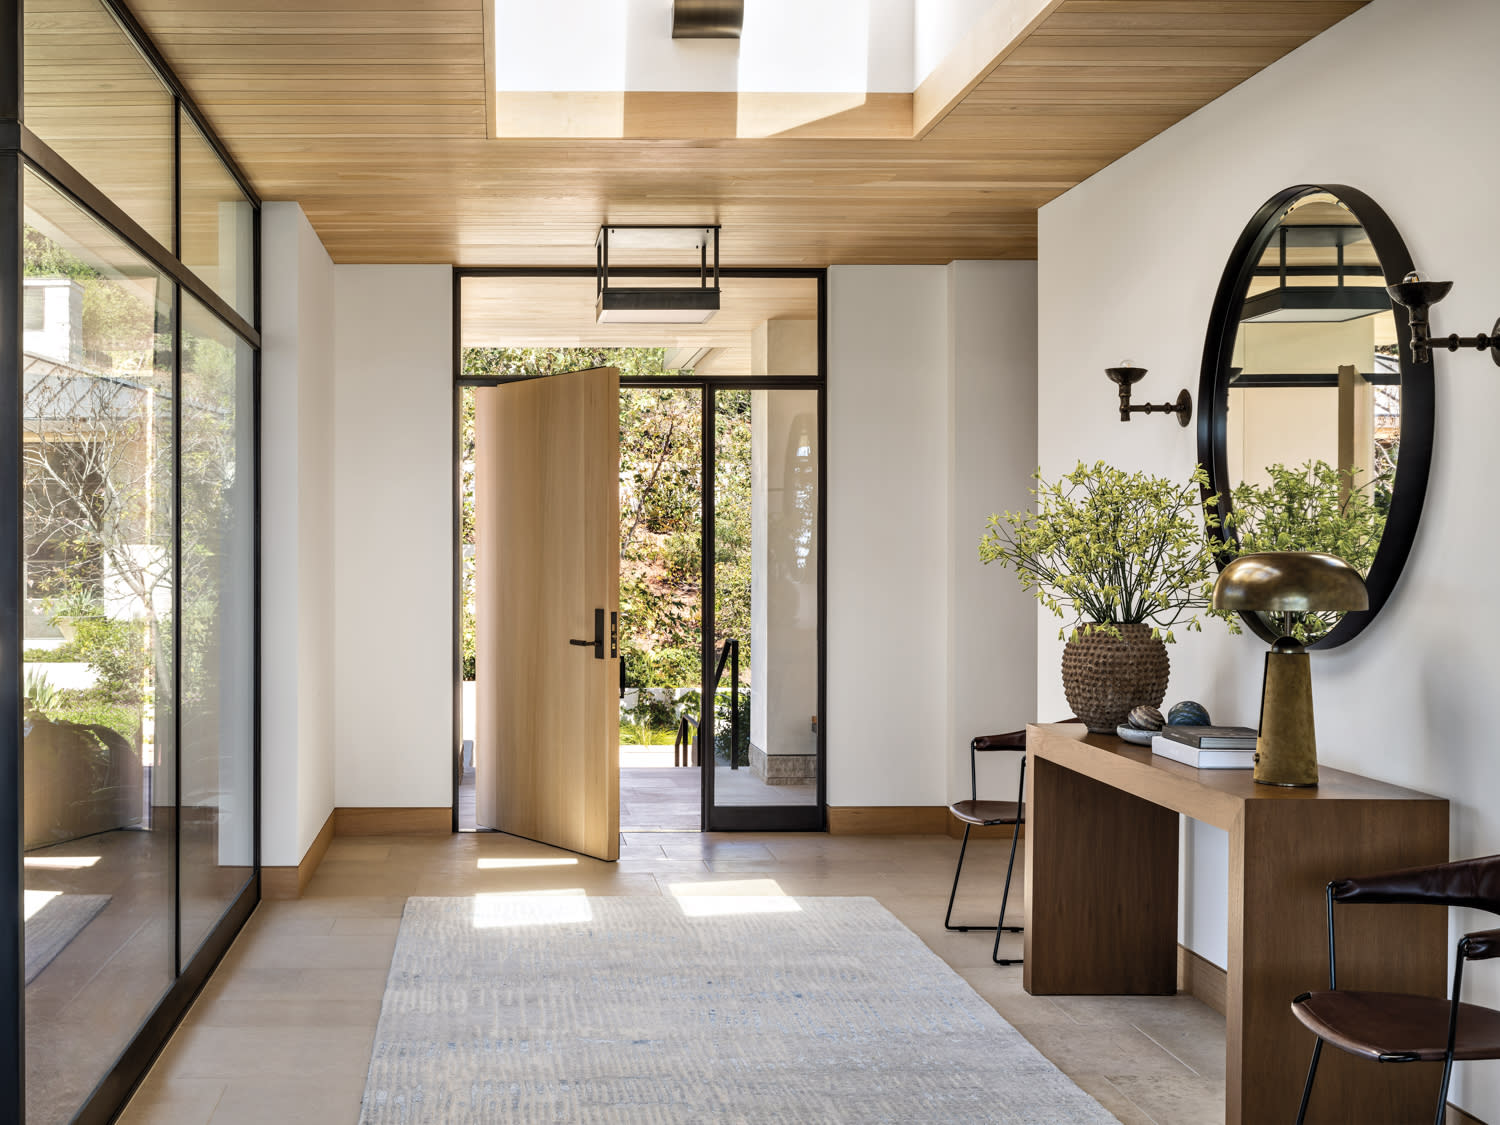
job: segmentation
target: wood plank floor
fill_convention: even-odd
[[[380,1005],[403,904],[408,896],[581,889],[590,895],[662,895],[682,884],[714,882],[725,892],[765,893],[763,879],[794,895],[873,895],[913,930],[1049,1058],[1128,1125],[1209,1125],[1222,1120],[1224,1029],[1221,1017],[1190,997],[1031,997],[1020,988],[1021,970],[991,964],[989,933],[945,933],[941,923],[958,844],[945,837],[832,837],[816,834],[626,834],[619,864],[599,863],[497,833],[443,837],[336,839],[302,900],[261,904],[122,1118],[127,1125],[230,1125],[273,1121],[280,1125],[356,1123]],[[972,842],[958,916],[983,921],[996,909],[1004,870],[1004,841]],[[565,861],[533,867],[480,865],[497,858]],[[1019,935],[1004,939],[1019,951]]]

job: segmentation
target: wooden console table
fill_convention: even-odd
[[[1448,801],[1323,766],[1316,789],[1287,789],[1255,785],[1250,770],[1195,770],[1112,736],[1087,735],[1081,725],[1032,726],[1028,730],[1024,987],[1032,994],[1172,994],[1176,988],[1179,814],[1214,825],[1229,834],[1226,1125],[1262,1125],[1294,1121],[1314,1039],[1289,1012],[1293,996],[1328,985],[1325,886],[1332,879],[1448,860]],[[1446,911],[1432,907],[1362,906],[1336,907],[1339,986],[1447,995]],[[1438,1066],[1378,1064],[1324,1051],[1308,1122],[1401,1123],[1430,1120],[1439,1080]]]

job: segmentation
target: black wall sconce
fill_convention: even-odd
[[[1440,337],[1431,337],[1428,313],[1431,306],[1446,297],[1452,288],[1453,282],[1435,282],[1422,280],[1419,274],[1414,271],[1407,274],[1402,282],[1388,286],[1387,290],[1392,300],[1408,309],[1411,334],[1411,347],[1414,363],[1427,363],[1431,361],[1431,349],[1437,346],[1454,352],[1471,347],[1481,351],[1489,350],[1493,362],[1500,366],[1500,318],[1495,324],[1490,335],[1480,334],[1473,337],[1461,337],[1456,334]]]
[[[1106,374],[1119,388],[1119,412],[1121,421],[1129,421],[1133,413],[1176,413],[1180,426],[1185,427],[1189,425],[1192,411],[1192,396],[1186,388],[1182,389],[1174,403],[1131,405],[1131,387],[1147,373],[1147,369],[1129,366],[1129,360],[1120,366],[1106,369]]]

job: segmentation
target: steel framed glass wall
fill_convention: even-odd
[[[198,110],[129,13],[112,0],[0,0],[0,730],[0,950],[0,1119],[34,1125],[111,1120],[259,899],[258,605],[259,201]]]

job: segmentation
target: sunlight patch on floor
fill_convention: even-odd
[[[24,857],[24,865],[29,868],[74,870],[92,867],[100,861],[101,856],[47,856],[45,857]]]
[[[45,891],[26,889],[24,893],[23,914],[23,920],[29,920],[39,912],[48,902],[62,894],[60,891]]]
[[[743,914],[800,912],[801,908],[793,898],[789,898],[774,879],[764,879],[669,884],[669,890],[687,917],[702,917]]]

